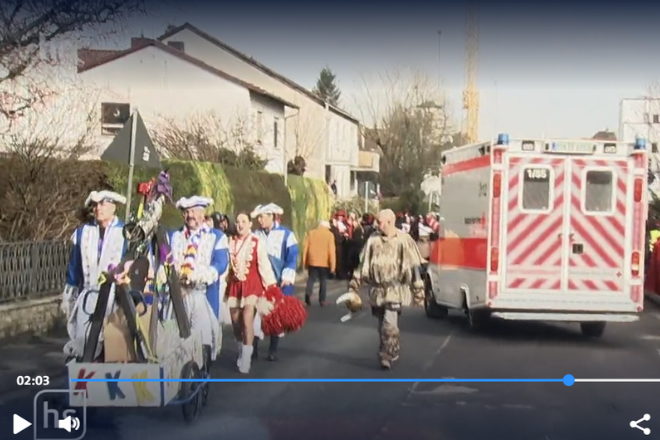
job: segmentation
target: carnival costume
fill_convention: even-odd
[[[171,234],[170,240],[172,252],[171,260],[180,277],[186,284],[182,285],[185,306],[190,318],[192,329],[201,333],[202,344],[211,346],[211,360],[215,359],[221,347],[222,339],[221,327],[219,323],[220,309],[221,302],[219,277],[228,267],[228,240],[222,231],[203,225],[197,231],[192,231],[185,226]],[[189,209],[195,207],[207,207],[213,203],[212,199],[196,196],[189,198],[181,198],[176,205],[178,209]]]
[[[277,335],[299,330],[306,320],[306,312],[300,301],[293,297],[284,295],[277,285],[277,280],[270,261],[263,238],[251,234],[244,238],[235,237],[230,240],[230,270],[228,278],[227,299],[227,304],[230,309],[242,308],[246,306],[255,306],[255,319],[260,318],[263,331],[266,335]],[[253,346],[244,346],[241,341],[237,341],[239,345],[239,358],[237,364],[242,372],[248,372],[251,361]]]
[[[419,305],[424,302],[424,288],[419,269],[424,261],[414,241],[409,235],[398,230],[390,238],[382,234],[374,234],[368,240],[362,252],[359,266],[355,271],[349,285],[349,293],[339,298],[338,302],[344,302],[352,313],[361,306],[359,291],[362,285],[369,286],[369,296],[372,313],[378,320],[378,328],[380,339],[379,357],[383,368],[390,368],[392,362],[398,359],[400,350],[400,333],[398,325],[398,318],[402,306]]]
[[[126,251],[126,243],[122,230],[124,223],[115,216],[105,230],[95,222],[81,226],[72,234],[71,239],[73,246],[66,276],[66,285],[63,292],[61,309],[67,318],[67,329],[70,340],[64,347],[64,353],[70,357],[82,357],[89,328],[90,318],[95,309],[102,273],[112,266],[119,264]],[[85,202],[87,207],[94,203],[107,202],[125,204],[126,198],[114,192],[108,191],[92,191]],[[112,312],[114,307],[114,294],[115,290],[114,285],[110,292],[110,298],[106,312],[106,316]],[[103,343],[99,343],[96,352],[96,356],[100,355]]]
[[[275,218],[273,226],[269,231],[261,229],[255,233],[265,242],[268,255],[278,285],[285,296],[293,296],[296,273],[297,261],[299,252],[298,243],[294,233],[279,223]],[[256,218],[262,215],[271,215],[279,217],[284,213],[283,209],[274,203],[271,203],[263,206],[259,205],[255,209],[251,214],[251,218]],[[278,333],[272,333],[272,329],[265,328],[262,322],[262,327],[265,333],[270,335],[269,352],[268,360],[275,360],[275,356],[279,345],[279,338],[283,337],[286,332]],[[255,354],[257,349],[258,342],[255,338]],[[290,283],[284,287],[283,282]]]

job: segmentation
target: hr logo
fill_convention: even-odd
[[[54,406],[53,402],[47,400],[42,401],[43,407],[42,413],[43,423],[43,428],[46,429],[59,428],[59,421],[66,419],[69,417],[77,419],[77,411],[73,409],[65,409],[61,410],[57,407],[53,408],[50,406]]]
[[[33,438],[36,440],[78,440],[83,438],[86,433],[86,409],[85,405],[86,401],[85,391],[54,390],[41,390],[34,398],[33,405],[34,417],[35,421],[34,426],[34,434]],[[81,406],[77,407],[72,407],[68,406],[71,392],[75,395],[76,401],[81,402]]]

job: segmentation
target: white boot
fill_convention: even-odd
[[[239,369],[241,367],[241,363],[243,346],[244,346],[242,342],[237,342],[238,350],[238,354],[236,364]]]
[[[241,356],[240,360],[239,371],[244,374],[248,374],[250,370],[251,366],[251,358],[253,351],[253,346],[249,345],[243,345],[241,351]]]

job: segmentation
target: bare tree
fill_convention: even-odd
[[[109,188],[100,169],[78,159],[96,148],[97,135],[100,129],[98,118],[94,117],[96,105],[89,90],[71,88],[56,99],[52,97],[39,114],[32,107],[18,122],[0,136],[0,149],[4,152],[0,163],[0,239],[9,241],[55,239],[67,238],[78,222],[76,213],[90,188],[99,189]]]
[[[0,6],[0,123],[5,126],[24,115],[25,111],[41,104],[55,93],[48,85],[53,81],[42,72],[45,67],[59,64],[60,60],[44,49],[49,44],[74,38],[86,31],[93,31],[99,26],[117,24],[130,15],[144,12],[145,0],[68,0],[64,2],[58,2],[34,0],[4,0]]]
[[[268,161],[260,157],[255,147],[255,140],[250,130],[251,125],[248,119],[239,117],[230,122],[224,120],[214,113],[210,112],[192,116],[181,121],[173,118],[163,118],[153,131],[152,137],[157,147],[164,156],[173,159],[201,161],[219,163],[240,168],[262,170]]]
[[[371,123],[371,127],[365,130],[365,135],[376,143],[382,151],[380,166],[380,175],[387,178],[380,178],[381,192],[386,197],[393,196],[420,197],[422,181],[430,168],[439,166],[441,152],[447,145],[451,145],[452,126],[449,121],[445,96],[438,88],[435,81],[425,74],[418,72],[395,71],[379,75],[377,79],[363,79],[363,96],[355,98],[361,111],[362,120],[367,124]]]

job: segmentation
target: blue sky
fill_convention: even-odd
[[[611,3],[581,5],[532,3],[526,5],[491,2],[481,7],[479,84],[481,97],[480,136],[489,137],[498,132],[507,132],[514,136],[584,137],[606,128],[617,131],[619,100],[643,95],[650,84],[660,77],[660,28],[652,20],[660,14],[660,4],[634,8],[629,1],[622,6]],[[354,96],[362,96],[363,79],[385,71],[411,69],[424,71],[434,79],[440,77],[442,85],[447,89],[453,114],[460,115],[461,91],[464,85],[465,7],[461,2],[445,6],[413,0],[402,3],[382,3],[376,11],[367,5],[339,3],[325,11],[309,2],[300,5],[269,3],[215,5],[188,3],[174,7],[161,7],[148,18],[139,17],[126,24],[133,35],[158,36],[167,24],[179,24],[188,21],[305,86],[312,87],[321,68],[328,65],[335,71],[344,94],[343,107],[358,116],[360,112]],[[440,46],[437,30],[442,30]]]

